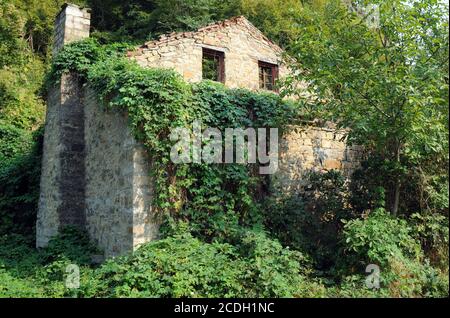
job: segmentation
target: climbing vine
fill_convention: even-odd
[[[105,107],[127,112],[131,129],[136,139],[143,143],[152,159],[150,172],[156,187],[154,202],[166,224],[165,230],[170,231],[171,227],[180,221],[186,222],[191,232],[207,240],[231,240],[243,228],[262,226],[258,199],[268,186],[266,179],[255,173],[254,164],[173,164],[170,159],[170,150],[173,144],[169,139],[170,130],[176,127],[190,128],[194,120],[200,121],[204,127],[215,127],[222,131],[226,128],[269,127],[282,127],[294,118],[295,110],[294,104],[282,100],[278,95],[271,93],[257,93],[242,89],[228,89],[221,84],[208,81],[195,84],[188,84],[173,70],[145,69],[123,56],[125,45],[101,46],[94,40],[89,39],[67,46],[55,59],[51,78],[55,79],[65,72],[75,72],[83,79],[88,81],[99,97]]]

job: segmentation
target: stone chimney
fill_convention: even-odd
[[[55,56],[64,45],[69,43],[89,37],[90,25],[90,20],[91,16],[89,8],[81,8],[76,5],[67,3],[62,6],[60,13],[57,16],[55,22],[54,35],[53,56]]]
[[[46,246],[51,237],[55,236],[64,226],[71,226],[85,228],[86,224],[85,201],[85,151],[84,128],[84,110],[82,84],[79,80],[77,74],[69,73],[62,75],[59,81],[49,88],[47,99],[47,109],[44,138],[39,203],[36,228],[36,247]],[[89,37],[90,19],[89,9],[84,9],[72,4],[64,4],[55,21],[55,34],[53,52],[54,57],[65,44]]]

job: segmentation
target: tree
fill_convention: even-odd
[[[194,30],[209,23],[227,18],[238,14],[239,10],[239,0],[228,0],[226,1],[218,0],[134,0],[125,2],[118,0],[109,0],[105,1],[95,0],[88,0],[88,4],[92,9],[92,14],[93,26],[95,30],[103,32],[102,36],[112,38],[112,40],[122,39],[139,41],[151,39],[160,34],[178,31]]]
[[[379,9],[379,25],[368,27],[367,16],[353,13],[340,1],[331,0],[320,10],[310,13],[309,20],[305,20],[298,38],[292,46],[291,54],[298,61],[292,64],[295,76],[286,83],[286,91],[292,94],[299,92],[293,83],[306,80],[313,101],[305,103],[316,117],[335,121],[341,127],[350,128],[349,142],[363,145],[372,153],[382,157],[385,175],[384,184],[388,194],[389,210],[394,214],[398,213],[402,185],[406,185],[411,176],[418,173],[432,175],[441,174],[448,180],[448,5],[436,0],[390,1],[371,1]],[[369,1],[357,1],[358,6],[368,6]]]

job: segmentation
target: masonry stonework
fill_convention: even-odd
[[[42,247],[65,226],[73,226],[87,230],[90,237],[107,256],[124,254],[135,249],[140,244],[156,238],[158,231],[158,224],[155,220],[151,204],[152,184],[149,174],[149,161],[143,146],[136,141],[128,127],[126,114],[106,110],[101,106],[92,90],[78,79],[77,74],[63,74],[58,84],[49,89],[44,139],[40,195],[36,231],[36,246]],[[55,48],[60,49],[63,44],[86,37],[90,34],[83,33],[78,29],[90,23],[83,23],[88,11],[72,5],[64,5],[57,19],[56,24]]]
[[[94,242],[104,251],[106,256],[123,254],[134,249],[140,244],[156,238],[158,231],[158,226],[153,217],[151,204],[152,192],[152,184],[149,174],[149,161],[143,146],[137,142],[128,127],[126,114],[106,109],[99,103],[94,92],[87,87],[84,91],[85,101],[85,131],[86,153],[85,165],[86,169],[86,212],[87,230]]]
[[[90,27],[90,20],[91,16],[89,8],[81,8],[72,4],[64,4],[61,11],[57,16],[55,22],[55,29],[53,49],[53,56],[55,56],[60,49],[66,44],[89,37]]]
[[[203,48],[216,50],[224,53],[225,85],[232,88],[247,88],[253,90],[259,90],[259,61],[279,65],[279,76],[284,77],[289,72],[283,63],[283,50],[267,38],[244,17],[240,16],[204,27],[194,32],[173,33],[161,36],[159,40],[148,42],[130,54],[141,66],[146,67],[172,68],[178,72],[189,82],[198,82],[202,80],[202,55]]]
[[[345,177],[350,177],[352,173],[358,166],[363,154],[361,147],[347,145],[345,138],[347,132],[325,127],[319,127],[311,125],[290,127],[289,131],[280,142],[279,167],[278,171],[271,177],[272,185],[274,190],[279,193],[289,194],[298,193],[306,184],[307,174],[311,172],[324,172],[332,170],[340,170]]]
[[[72,226],[84,228],[86,224],[85,203],[85,172],[84,109],[80,83],[77,74],[68,73],[62,76],[59,82],[49,89],[44,138],[42,168],[36,230],[36,247],[47,246],[49,240],[64,226]],[[82,9],[75,5],[65,4],[55,20],[55,28],[53,54],[56,55],[63,45],[78,40],[89,37],[90,14],[88,9]]]

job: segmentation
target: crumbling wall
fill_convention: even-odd
[[[280,141],[279,152],[279,168],[272,178],[272,183],[276,192],[293,193],[300,191],[302,187],[306,184],[306,175],[310,172],[323,172],[335,169],[342,171],[344,176],[350,177],[352,173],[358,166],[363,154],[363,149],[359,146],[349,146],[346,141],[344,131],[339,131],[333,128],[321,127],[310,125],[291,127]]]
[[[253,90],[259,90],[259,72],[258,61],[268,62],[279,65],[279,76],[284,77],[288,71],[282,62],[282,50],[269,40],[244,17],[237,17],[202,28],[194,32],[175,33],[163,36],[157,41],[150,41],[136,51],[129,54],[143,67],[157,67],[174,69],[182,75],[186,81],[197,82],[202,80],[202,49],[206,48],[224,52],[225,85],[234,88],[247,88]]]
[[[141,244],[156,238],[158,234],[158,223],[151,203],[154,184],[149,174],[151,170],[150,160],[142,144],[136,141],[128,126],[126,113],[105,109],[97,99],[96,95],[86,84],[82,85],[76,74],[65,74],[55,86],[49,90],[46,122],[44,138],[40,197],[36,233],[36,246],[44,246],[63,226],[72,225],[86,229],[94,242],[109,256],[124,254],[133,250]],[[258,90],[259,84],[258,60],[280,65],[280,77],[287,75],[287,69],[281,64],[282,50],[271,42],[242,16],[201,28],[198,32],[178,33],[163,37],[158,41],[149,42],[131,55],[144,67],[169,67],[179,71],[187,81],[200,81],[202,77],[202,48],[225,51],[225,86]],[[303,185],[307,172],[339,169],[349,176],[357,165],[362,151],[357,147],[349,147],[343,139],[342,133],[330,128],[309,126],[292,128],[280,141],[279,170],[271,177],[274,188],[285,193],[296,191]],[[57,18],[54,55],[64,44],[89,36],[89,10],[66,4]]]

